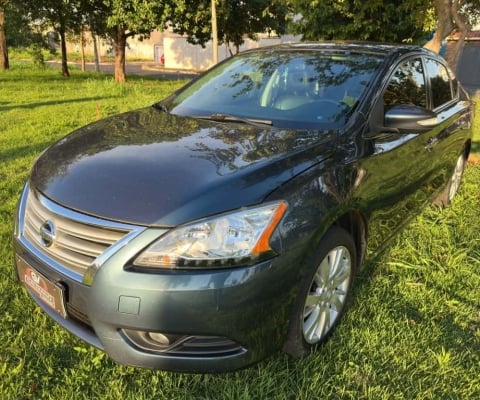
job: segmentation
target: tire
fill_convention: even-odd
[[[301,357],[310,353],[313,348],[327,340],[330,336],[344,313],[351,289],[356,267],[356,251],[353,239],[347,231],[339,227],[331,227],[318,246],[307,267],[307,272],[299,288],[297,299],[291,314],[288,331],[284,347],[284,351],[294,357]]]
[[[466,157],[463,151],[458,158],[452,175],[449,180],[445,188],[439,196],[434,202],[435,205],[446,207],[446,206],[450,205],[458,190],[460,186],[463,176],[464,171],[466,166]]]

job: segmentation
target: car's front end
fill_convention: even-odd
[[[251,259],[247,256],[200,260],[189,259],[190,268],[179,269],[174,266],[146,267],[141,258],[151,259],[152,253],[148,246],[171,233],[170,229],[140,226],[109,221],[73,211],[53,202],[27,185],[20,201],[15,238],[15,259],[19,277],[39,305],[61,325],[96,347],[103,349],[117,362],[170,370],[217,371],[235,369],[251,363],[278,349],[284,334],[287,308],[290,292],[288,285],[288,269],[282,267],[282,261],[273,255],[282,248],[279,236],[268,241],[273,245],[264,256]],[[273,203],[277,213],[283,213],[286,205],[282,203]],[[213,262],[219,263],[208,268],[204,266]],[[268,205],[262,211],[268,211],[273,207]],[[223,221],[215,221],[218,227]],[[193,228],[198,236],[198,227]]]
[[[315,136],[293,135],[294,131],[240,125],[234,130],[227,124],[176,117],[150,107],[92,124],[57,142],[36,161],[19,203],[14,237],[15,261],[19,278],[37,303],[62,326],[89,343],[105,351],[119,363],[154,368],[200,372],[238,369],[261,359],[282,345],[299,270],[283,254],[280,224],[288,213],[288,202],[279,197],[269,196],[277,186],[320,160],[317,151],[298,151],[307,148],[318,150],[327,157],[334,135]],[[229,151],[237,157],[224,167],[223,160],[206,157],[194,138],[201,135],[213,153],[224,154]],[[264,156],[263,146],[276,146],[274,157]],[[177,125],[184,130],[169,141],[165,139]],[[120,138],[114,124],[131,126]],[[168,131],[152,133],[155,129]]]

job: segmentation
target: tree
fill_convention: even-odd
[[[76,10],[69,1],[62,0],[49,0],[51,3],[43,11],[45,16],[55,27],[60,36],[61,56],[62,76],[70,76],[67,62],[66,39],[66,34],[68,27],[71,27],[76,19]]]
[[[15,7],[11,0],[0,0],[0,70],[5,70],[9,69],[9,58],[8,53],[6,28],[7,22],[6,16],[8,12],[13,11]]]
[[[430,5],[430,0],[375,0],[364,2],[353,0],[306,1],[298,0],[293,0],[295,13],[300,16],[290,25],[293,33],[302,34],[305,40],[362,40],[386,42],[400,42],[417,43],[424,41],[434,22],[432,14],[428,12]]]
[[[292,0],[296,14],[301,15],[292,25],[293,32],[303,34],[304,39],[310,40],[323,39],[358,39],[365,40],[420,44],[438,53],[445,39],[453,33],[457,34],[458,40],[454,46],[454,51],[449,52],[447,59],[452,69],[456,69],[456,65],[466,36],[472,24],[479,20],[480,0],[395,0],[360,2],[356,0],[346,0],[312,1]],[[433,37],[427,43],[427,38],[433,33]]]
[[[251,0],[247,2],[242,0],[231,0],[222,2],[223,7],[220,8],[220,19],[221,23],[220,30],[220,38],[229,47],[231,43],[235,48],[235,52],[238,53],[240,45],[244,43],[244,36],[256,41],[258,33],[271,33],[282,34],[286,31],[288,9],[283,3],[276,1],[266,0]]]
[[[107,27],[106,20],[108,13],[108,9],[106,5],[100,0],[83,0],[83,8],[85,12],[86,16],[86,24],[89,27],[92,39],[94,54],[95,71],[98,72],[100,71],[98,47],[98,36],[103,36],[104,38],[107,34]]]
[[[237,53],[246,36],[256,41],[258,33],[271,32],[281,34],[285,32],[287,24],[288,7],[284,1],[252,0],[248,1],[238,0],[225,0],[217,2],[216,8],[218,32],[218,41],[227,45],[230,49],[231,44]],[[186,34],[190,43],[204,45],[212,38],[211,19],[211,1],[177,0],[172,3],[168,10],[168,16],[172,27],[175,32],[181,34]]]
[[[0,0],[0,70],[4,70],[9,69],[10,65],[9,62],[8,47],[7,32],[9,31],[18,33],[24,30],[21,27],[24,23],[21,13],[18,8],[22,5],[18,1],[12,0]],[[6,18],[8,13],[8,19]]]
[[[479,21],[480,1],[476,0],[467,2],[462,0],[433,0],[434,5],[437,18],[437,26],[432,38],[424,46],[438,53],[445,39],[453,33],[457,33],[457,41],[451,46],[451,50],[447,55],[447,60],[451,68],[456,70],[459,57],[463,48],[466,36],[470,30],[472,25]]]
[[[74,25],[68,30],[70,31],[69,40],[78,43],[81,55],[81,66],[83,73],[86,69],[85,60],[85,53],[84,48],[88,41],[89,43],[87,33],[90,33],[95,55],[95,68],[98,73],[99,70],[96,33],[100,32],[105,35],[106,24],[105,21],[107,8],[106,7],[102,0],[77,0],[77,4],[75,6],[77,13],[77,19]]]
[[[104,3],[107,8],[106,30],[109,36],[113,38],[115,51],[115,82],[124,82],[126,79],[125,66],[125,50],[127,42],[127,38],[135,36],[144,37],[148,37],[153,30],[159,27],[163,28],[165,22],[164,17],[164,3],[156,0],[132,0],[128,1],[122,0],[104,0]]]
[[[24,0],[22,3],[25,10],[29,15],[30,21],[35,21],[45,28],[53,28],[60,36],[62,76],[70,76],[68,69],[66,45],[66,35],[69,30],[74,31],[80,29],[79,26],[82,20],[81,13],[81,8],[79,0]]]
[[[5,4],[2,2],[0,2],[0,70],[5,70],[9,68],[9,62],[7,44],[6,40],[5,25]]]

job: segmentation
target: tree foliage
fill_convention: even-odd
[[[427,46],[437,52],[443,40],[452,33],[459,32],[458,45],[460,49],[470,26],[479,20],[480,0],[375,0],[364,2],[352,0],[216,0],[218,41],[237,51],[246,38],[256,39],[259,33],[285,33],[289,19],[293,19],[289,32],[303,35],[303,40],[334,39],[346,39],[423,44],[434,34]],[[78,34],[83,29],[88,29],[94,34],[112,38],[115,44],[115,79],[119,82],[125,81],[125,50],[128,38],[134,36],[141,38],[148,37],[153,29],[163,29],[168,23],[174,32],[186,35],[188,42],[204,46],[212,38],[211,15],[211,0],[9,0],[0,0],[0,69],[8,68],[7,27],[17,24],[11,31],[15,34],[30,26],[27,21],[53,29],[59,34],[62,52],[62,73],[68,76],[65,36],[68,32]],[[15,9],[21,10],[21,14],[15,13]]]
[[[429,0],[375,0],[362,2],[355,0],[315,0],[311,1],[293,0],[294,9],[299,17],[296,18],[291,27],[294,33],[301,34],[305,40],[362,40],[388,42],[404,42],[417,43],[425,39],[428,32],[433,26],[433,16],[429,11],[431,6]]]
[[[248,1],[238,0],[222,0],[217,2],[218,41],[228,46],[233,45],[238,53],[239,46],[243,44],[246,37],[256,40],[258,33],[270,33],[283,34],[286,30],[289,8],[285,1],[253,0]],[[211,13],[210,0],[195,1],[191,0],[173,0],[168,9],[168,18],[175,33],[186,34],[190,43],[204,45],[212,38],[211,23]]]
[[[478,23],[480,10],[480,0],[374,0],[366,2],[362,2],[355,0],[313,0],[309,1],[297,0],[292,0],[293,7],[298,16],[292,24],[293,33],[302,34],[305,40],[332,39],[366,40],[373,41],[420,44],[438,53],[444,41],[450,34],[457,33],[458,40],[451,46],[452,50],[447,58],[451,67],[455,69],[466,36],[472,25]]]

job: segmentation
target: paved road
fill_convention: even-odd
[[[152,62],[126,62],[126,73],[128,79],[128,75],[149,76],[147,77],[166,79],[191,79],[199,74],[196,72],[190,71],[166,69],[159,64]],[[100,63],[100,72],[114,75],[114,63]],[[86,67],[87,71],[95,71],[95,63],[86,63]],[[47,61],[47,64],[53,66],[60,68],[60,61]],[[80,63],[73,62],[69,62],[68,65],[75,65],[77,68],[81,68]]]

